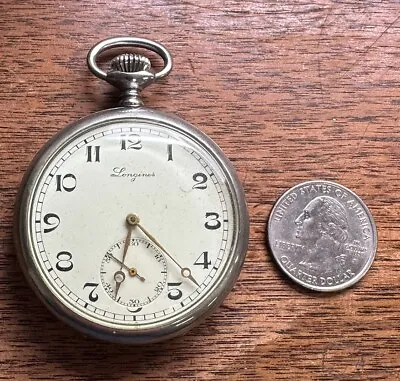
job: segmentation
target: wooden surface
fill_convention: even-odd
[[[224,1],[106,1],[1,1],[0,6],[0,255],[0,380],[11,380],[389,380],[400,380],[400,144],[399,116],[400,96],[400,5],[398,1]],[[85,65],[86,52],[98,40],[116,35],[130,35],[150,38],[165,44],[174,56],[175,69],[168,78],[145,91],[146,104],[183,117],[210,135],[234,163],[244,184],[251,217],[251,239],[247,259],[237,285],[221,307],[204,324],[185,336],[166,343],[138,348],[107,344],[83,337],[54,318],[37,299],[21,274],[12,241],[12,217],[16,192],[23,173],[36,152],[50,137],[71,121],[113,104],[113,91],[90,74]],[[265,245],[266,220],[274,201],[288,188],[299,182],[312,179],[325,179],[339,182],[359,194],[370,208],[378,227],[379,245],[376,260],[365,278],[352,288],[334,295],[322,295],[301,289],[283,277],[276,267]]]

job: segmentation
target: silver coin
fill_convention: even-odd
[[[277,263],[286,275],[299,284],[307,288],[319,291],[336,291],[349,287],[361,279],[366,273],[374,260],[377,244],[377,236],[376,227],[371,214],[367,207],[357,195],[345,187],[333,182],[323,181],[309,181],[297,185],[289,190],[278,199],[271,212],[268,225],[268,239],[271,251]]]

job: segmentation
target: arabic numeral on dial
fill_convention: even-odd
[[[76,176],[70,173],[63,176],[61,175],[56,175],[56,191],[62,191],[71,192],[75,189],[77,185],[77,181]]]
[[[139,305],[140,303],[141,302],[137,299],[130,299],[129,302],[129,306],[131,307],[135,307]]]
[[[155,292],[159,293],[163,290],[164,286],[164,284],[162,282],[158,282],[155,288],[154,289]]]
[[[221,223],[219,220],[220,217],[218,213],[213,212],[210,212],[206,213],[206,221],[205,225],[206,229],[212,230],[216,230],[220,228],[221,227]]]
[[[46,225],[50,225],[49,226],[48,228],[44,228],[44,233],[48,233],[54,230],[59,226],[60,222],[60,218],[55,214],[53,213],[49,213],[44,216],[43,220]]]
[[[128,135],[121,135],[121,150],[131,150],[129,149],[140,150],[142,147],[142,143],[141,138],[139,135],[135,134],[130,134]]]
[[[155,256],[155,260],[156,258],[157,262],[161,262],[163,259],[163,255],[159,253],[156,253]]]
[[[203,266],[203,269],[208,269],[211,264],[211,261],[208,260],[208,252],[206,251],[200,255],[194,263],[194,265],[199,265]]]
[[[90,145],[86,147],[87,155],[87,162],[100,162],[100,146],[92,146]]]
[[[105,283],[104,286],[105,291],[107,292],[114,293],[112,285],[109,283]]]
[[[192,186],[192,189],[198,189],[203,190],[207,188],[207,183],[206,185],[207,179],[208,179],[206,174],[202,173],[195,173],[192,178],[197,183]]]
[[[183,283],[179,282],[181,283],[168,283],[168,298],[172,300],[177,300],[181,298],[183,294],[181,290],[178,287]]]
[[[62,251],[57,254],[57,257],[58,261],[56,265],[56,268],[60,271],[66,272],[70,271],[73,267],[72,258],[72,254],[66,251]]]
[[[99,298],[97,294],[94,293],[97,287],[98,287],[98,283],[85,283],[83,287],[84,290],[87,286],[88,287],[92,288],[91,292],[89,294],[89,300],[92,302],[96,302],[98,299]]]

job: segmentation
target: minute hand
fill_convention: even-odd
[[[176,265],[180,268],[182,276],[189,279],[195,284],[199,287],[201,287],[200,286],[196,280],[195,280],[191,274],[191,270],[189,268],[185,267],[185,268],[181,266],[165,248],[157,241],[155,237],[150,234],[140,223],[135,224],[147,237],[165,253]]]

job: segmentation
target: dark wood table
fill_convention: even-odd
[[[104,1],[2,1],[0,5],[0,224],[0,380],[7,380],[340,380],[400,380],[400,172],[399,117],[400,95],[400,5],[398,1],[221,1]],[[175,66],[169,78],[144,92],[146,104],[181,116],[211,136],[233,162],[245,187],[251,219],[251,238],[247,259],[238,282],[222,306],[203,324],[184,337],[160,344],[140,348],[108,344],[85,338],[53,317],[28,287],[16,259],[12,238],[14,201],[21,178],[33,156],[46,141],[70,121],[114,104],[114,93],[107,84],[100,83],[87,70],[85,60],[88,49],[98,40],[117,35],[129,35],[149,38],[163,43],[173,53]],[[313,179],[333,180],[352,189],[367,203],[376,221],[379,237],[377,257],[367,275],[355,286],[340,293],[323,295],[302,289],[285,278],[277,268],[265,244],[266,221],[273,203],[285,190],[299,182]]]

